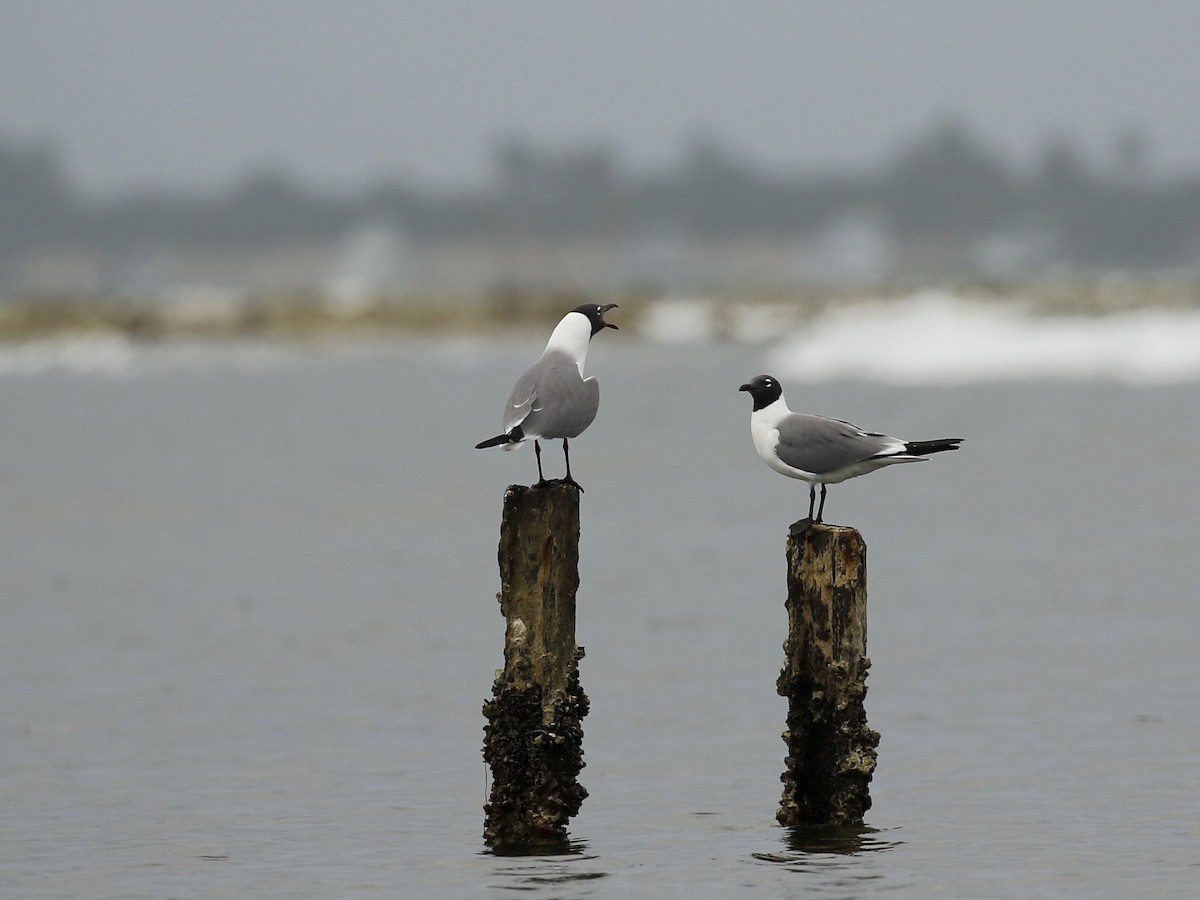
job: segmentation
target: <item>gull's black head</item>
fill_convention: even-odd
[[[749,392],[753,400],[753,409],[756,411],[770,405],[782,396],[782,388],[776,379],[768,375],[758,375],[749,382],[740,386],[739,390]]]
[[[587,317],[591,323],[591,335],[594,336],[605,328],[610,328],[619,330],[617,325],[604,321],[603,316],[610,309],[618,308],[617,304],[600,305],[596,304],[582,304],[571,311],[580,313]]]

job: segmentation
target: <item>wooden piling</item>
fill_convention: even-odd
[[[783,825],[860,825],[870,804],[869,785],[875,766],[879,734],[868,727],[863,703],[870,660],[866,655],[867,609],[865,545],[859,531],[848,527],[815,524],[800,533],[790,533],[787,540],[788,578],[788,637],[784,645],[786,661],[777,683],[778,693],[788,699],[786,770],[780,778],[785,786],[776,819]]]
[[[588,792],[575,780],[583,765],[581,721],[588,711],[588,700],[580,685],[578,663],[585,651],[575,645],[575,600],[578,583],[579,491],[572,485],[549,481],[535,486],[510,485],[505,492],[498,554],[501,582],[498,598],[506,623],[504,668],[496,673],[492,699],[484,701],[485,733],[483,755],[492,772],[492,785],[485,811],[484,841],[498,852],[567,849],[566,823],[576,814]]]

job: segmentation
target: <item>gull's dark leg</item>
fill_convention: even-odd
[[[569,449],[568,438],[563,438],[563,449],[566,468],[566,476],[563,482],[575,486],[582,494],[583,488],[572,478],[569,461]]]
[[[534,443],[535,453],[539,475],[539,479],[538,484],[540,485],[545,483],[541,462],[541,451],[539,442],[535,439]]]
[[[807,518],[799,520],[791,525],[788,532],[793,535],[797,535],[801,534],[808,529],[813,522],[813,513],[815,501],[815,485],[810,485],[810,503]]]
[[[820,502],[815,521],[819,523],[822,522],[823,510],[825,502],[827,486],[822,483],[820,494]]]

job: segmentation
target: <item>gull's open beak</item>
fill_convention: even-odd
[[[618,304],[612,303],[614,304],[607,304],[601,307],[600,314],[603,322],[603,316],[608,310],[618,308]],[[604,325],[609,328],[619,330],[618,326],[610,322],[604,321]]]

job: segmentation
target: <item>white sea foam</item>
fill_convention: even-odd
[[[948,293],[924,292],[906,299],[856,304],[832,309],[796,330],[767,355],[766,368],[782,378],[807,381],[856,380],[903,384],[956,384],[985,381],[1057,378],[1152,384],[1200,380],[1200,309],[1142,309],[1099,315],[1043,316],[1032,313],[1020,302],[985,302],[964,299]]]
[[[92,334],[66,335],[38,340],[0,344],[0,375],[34,375],[50,372],[63,372],[88,375],[103,374],[111,375],[127,371],[136,358],[136,351],[132,342],[121,333],[98,333]]]
[[[298,357],[299,351],[282,344],[254,341],[173,341],[158,343],[139,343],[118,332],[66,334],[44,339],[0,344],[0,377],[58,373],[87,376],[119,377],[149,375],[163,371],[183,369],[233,369],[245,371],[257,371],[274,368]]]
[[[670,344],[687,344],[702,343],[712,339],[719,331],[717,320],[717,304],[711,299],[685,297],[671,297],[656,301],[648,307],[639,325],[639,333],[659,343]]]

